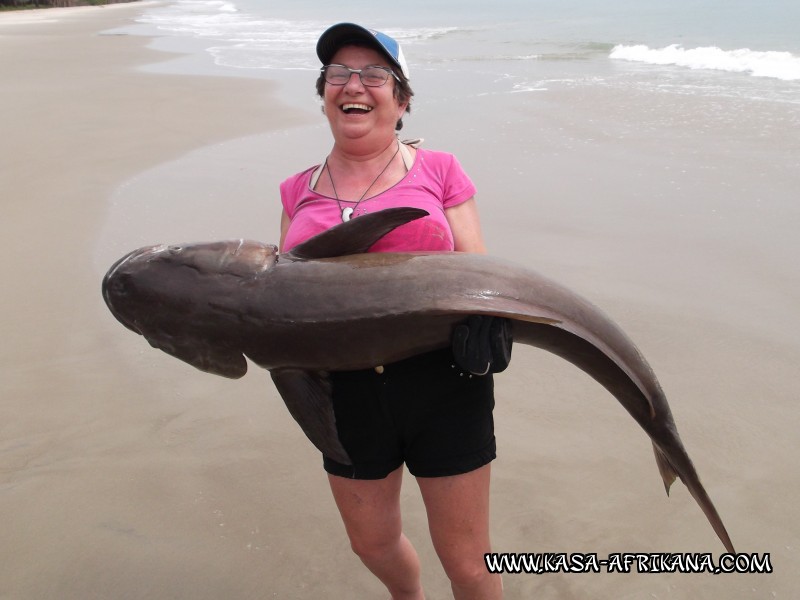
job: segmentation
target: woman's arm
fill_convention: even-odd
[[[487,251],[482,236],[479,217],[475,198],[473,197],[466,201],[453,207],[445,209],[445,216],[452,231],[456,251],[485,254]]]
[[[285,238],[290,224],[290,220],[284,208],[281,215],[280,234],[279,248],[279,252],[282,252],[283,250]]]

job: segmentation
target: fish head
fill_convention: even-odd
[[[210,276],[230,277],[240,279],[248,279],[256,277],[273,266],[277,259],[277,246],[254,241],[238,239],[214,242],[145,247],[130,254],[130,261],[135,262],[157,263],[171,269],[187,267]]]
[[[277,247],[243,239],[208,243],[148,246],[129,253],[113,264],[103,279],[102,294],[108,308],[118,321],[131,330],[145,337],[151,345],[204,371],[228,377],[241,377],[247,370],[241,343],[234,334],[242,329],[230,326],[241,317],[236,313],[240,307],[231,305],[245,298],[248,286],[269,270],[277,262]]]

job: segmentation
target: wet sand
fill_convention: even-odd
[[[156,74],[135,69],[170,57],[145,47],[147,38],[100,33],[126,24],[143,8],[124,6],[0,16],[0,136],[4,159],[0,172],[3,291],[0,300],[0,597],[17,599],[154,598],[383,598],[381,588],[350,552],[317,455],[285,410],[265,372],[255,368],[239,382],[206,375],[155,350],[116,323],[103,304],[98,290],[103,271],[125,251],[144,244],[242,236],[278,241],[277,181],[323,157],[328,136],[318,112],[286,103],[287,91],[264,79]],[[596,574],[506,575],[507,598],[684,598],[699,599],[792,598],[800,581],[796,573],[800,543],[796,365],[800,358],[797,268],[797,136],[756,113],[734,123],[709,118],[707,107],[685,101],[685,127],[666,129],[652,118],[652,98],[624,103],[610,91],[596,91],[589,99],[574,91],[532,97],[528,112],[508,117],[507,127],[458,129],[459,117],[504,110],[502,98],[477,99],[449,114],[434,102],[408,119],[409,135],[425,135],[428,146],[455,151],[478,185],[486,237],[492,252],[545,271],[597,302],[625,328],[649,359],[667,393],[682,437],[740,552],[771,553],[772,575]],[[498,459],[493,466],[493,543],[497,552],[712,552],[724,551],[680,481],[666,498],[645,435],[600,386],[554,356],[518,347],[509,371],[497,378]],[[403,498],[407,533],[422,554],[429,599],[449,598],[448,586],[427,538],[427,523],[413,478],[407,477]]]

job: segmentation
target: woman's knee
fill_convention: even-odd
[[[453,587],[464,590],[479,589],[492,575],[487,569],[481,556],[479,561],[471,556],[457,561],[451,561],[443,562],[444,569]]]
[[[368,564],[377,561],[381,561],[389,557],[396,552],[400,544],[402,535],[401,532],[377,531],[363,533],[358,535],[349,535],[351,549],[362,561]]]

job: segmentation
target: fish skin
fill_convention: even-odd
[[[473,313],[512,319],[515,342],[542,348],[569,361],[598,381],[615,397],[651,438],[658,469],[667,492],[676,477],[684,482],[728,551],[734,552],[733,544],[680,439],[667,399],[649,364],[626,334],[597,307],[565,287],[529,269],[490,256],[459,253],[367,253],[372,244],[393,229],[428,214],[418,209],[400,208],[368,214],[336,226],[280,256],[275,246],[245,240],[143,248],[130,253],[115,263],[103,279],[102,294],[111,312],[123,325],[145,337],[150,344],[202,370],[227,377],[242,377],[248,368],[245,356],[268,370],[292,414],[311,441],[325,454],[347,465],[350,461],[336,434],[327,371],[371,368],[449,345],[453,327]]]

